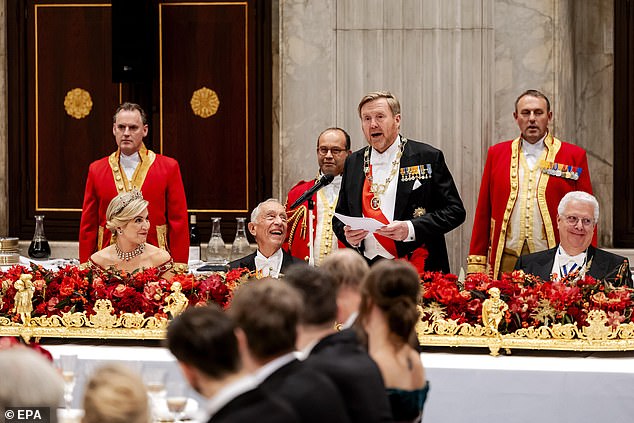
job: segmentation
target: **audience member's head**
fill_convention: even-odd
[[[320,268],[316,268],[303,265],[294,265],[289,269],[285,275],[284,280],[297,290],[301,295],[304,305],[302,313],[300,317],[300,324],[304,326],[334,326],[337,314],[336,297],[336,282],[329,272]]]
[[[599,218],[599,206],[598,202],[594,196],[588,193],[581,191],[573,191],[566,194],[560,201],[558,208],[557,224],[559,233],[561,246],[571,257],[581,253],[586,250],[592,241],[595,226]]]
[[[415,327],[419,317],[417,306],[420,290],[420,282],[419,277],[415,269],[411,264],[401,260],[384,260],[371,267],[362,287],[362,296],[359,319],[366,328],[373,323],[376,317],[380,316],[388,328],[394,342],[397,345],[414,341]],[[372,337],[370,329],[367,336]]]
[[[297,326],[302,308],[302,299],[299,293],[285,282],[273,279],[266,280],[249,283],[242,286],[238,289],[233,299],[229,313],[239,327],[238,334],[243,333],[246,339],[249,359],[245,359],[245,364],[257,368],[269,361],[287,353],[294,351],[297,337]],[[242,335],[238,335],[239,342]],[[255,364],[251,364],[252,359]]]
[[[342,323],[348,320],[350,316],[358,312],[361,299],[361,285],[369,270],[369,267],[365,259],[358,253],[350,249],[340,249],[327,256],[321,263],[320,268],[330,273],[335,280],[337,288],[337,321]]]
[[[56,421],[55,409],[59,406],[62,400],[64,391],[64,385],[61,374],[53,367],[52,363],[40,354],[26,347],[20,346],[15,346],[0,351],[0,373],[1,377],[0,388],[0,412],[2,416],[7,407],[51,407],[51,421]]]
[[[268,258],[281,247],[286,237],[287,225],[287,216],[285,207],[276,199],[271,198],[264,201],[257,205],[251,214],[251,220],[248,224],[249,231],[254,236],[260,252]]]
[[[96,370],[92,375],[86,386],[83,400],[84,414],[82,423],[149,423],[151,419],[151,413],[149,407],[147,393],[144,383],[138,375],[125,366],[110,364]]]
[[[241,365],[235,333],[235,324],[231,318],[215,305],[189,308],[171,322],[167,334],[167,345],[169,349],[179,362],[186,378],[192,387],[204,396],[211,397],[210,393],[205,388],[206,383],[211,380],[220,380],[237,372],[241,369]]]

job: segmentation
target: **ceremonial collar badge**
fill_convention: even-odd
[[[578,180],[582,172],[582,168],[564,164],[542,160],[540,163],[540,167],[542,170],[542,172],[551,176],[561,177],[567,179]]]

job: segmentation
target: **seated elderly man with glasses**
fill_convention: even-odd
[[[580,191],[574,191],[566,194],[559,203],[558,210],[557,223],[560,239],[559,245],[552,249],[520,257],[514,268],[538,276],[544,280],[575,280],[587,274],[598,280],[610,281],[615,286],[626,285],[632,287],[632,281],[629,263],[626,258],[591,246],[594,228],[599,219],[599,203],[593,195]]]

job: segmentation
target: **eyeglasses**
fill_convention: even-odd
[[[333,156],[336,156],[341,154],[347,150],[336,147],[329,148],[322,146],[317,149],[317,151],[320,155],[324,156],[328,155],[329,150]]]
[[[577,216],[571,215],[567,216],[565,214],[564,216],[568,224],[575,227],[580,220],[581,222],[584,227],[589,227],[594,225],[595,223],[594,219],[586,218],[581,218]]]

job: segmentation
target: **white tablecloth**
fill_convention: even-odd
[[[526,352],[514,351],[517,355],[493,357],[485,354],[430,352],[421,355],[431,387],[424,412],[423,423],[440,422],[444,423],[483,422],[489,423],[504,422],[576,423],[589,422],[630,423],[634,421],[634,353],[594,353],[584,357],[579,356],[567,357],[558,352],[556,356],[530,355]]]
[[[423,423],[505,422],[522,423],[569,423],[592,422],[631,423],[634,419],[634,353],[596,353],[566,357],[562,352],[550,357],[542,353],[514,351],[516,355],[493,357],[483,352],[462,349],[449,352],[423,352],[421,356],[431,388],[424,411]],[[79,407],[86,375],[97,365],[114,361],[126,364],[141,372],[143,368],[168,368],[168,380],[182,381],[182,376],[173,356],[163,347],[132,347],[97,345],[51,345],[45,347],[57,358],[61,354],[77,354],[80,365],[79,376],[73,406]],[[200,402],[204,400],[192,391],[190,395]]]

